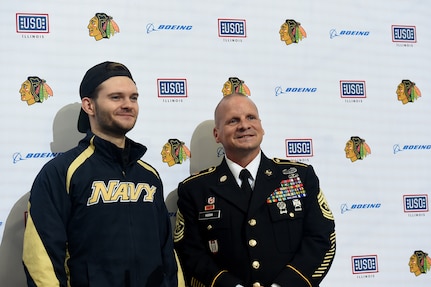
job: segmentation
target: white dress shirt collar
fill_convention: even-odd
[[[259,154],[245,167],[250,173],[252,177],[251,181],[250,182],[251,187],[254,188],[254,185],[261,158],[261,152],[259,152]],[[243,167],[232,161],[226,157],[225,157],[228,166],[236,180],[239,186],[241,186],[241,181],[239,177],[239,174],[243,168]]]

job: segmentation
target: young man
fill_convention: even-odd
[[[209,286],[232,287],[236,286],[253,287],[261,286],[304,287],[318,286],[330,268],[335,254],[335,228],[333,216],[320,189],[318,179],[312,167],[308,165],[275,158],[271,160],[264,155],[260,147],[264,134],[257,108],[250,98],[241,94],[232,94],[223,98],[215,109],[215,127],[213,133],[216,141],[224,146],[225,157],[220,165],[203,171],[184,180],[178,187],[178,212],[174,239],[187,283],[192,287]],[[240,179],[245,168],[251,173],[245,180]],[[245,184],[249,184],[248,190],[239,187]]]
[[[161,286],[166,287],[177,286],[177,268],[173,248],[170,221],[164,201],[163,188],[158,172],[151,166],[140,159],[146,151],[146,147],[126,137],[126,133],[134,127],[139,112],[137,87],[129,70],[121,63],[103,62],[89,69],[81,82],[80,91],[82,106],[78,122],[78,130],[88,133],[76,147],[50,161],[41,169],[34,182],[30,193],[28,218],[24,236],[23,260],[28,286],[67,286],[124,287]]]

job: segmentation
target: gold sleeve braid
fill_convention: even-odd
[[[330,265],[333,260],[334,256],[335,256],[336,236],[335,232],[330,235],[331,248],[327,251],[321,264],[317,269],[312,276],[313,278],[322,277],[327,272]]]

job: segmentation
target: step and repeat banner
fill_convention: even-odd
[[[285,158],[313,165],[335,217],[337,237],[337,252],[332,268],[321,286],[428,286],[431,279],[431,216],[429,212],[431,181],[431,18],[431,4],[425,1],[247,1],[143,1],[133,0],[121,1],[3,1],[1,12],[0,78],[2,82],[0,176],[0,239],[4,238],[8,217],[17,201],[28,192],[36,175],[45,163],[76,144],[83,135],[76,130],[76,120],[79,109],[79,84],[88,67],[107,60],[121,62],[131,70],[140,92],[140,114],[137,124],[127,136],[149,147],[143,158],[161,173],[167,198],[175,191],[177,184],[192,172],[191,164],[201,159],[191,143],[192,134],[200,123],[212,119],[215,106],[225,93],[235,90],[248,94],[259,108],[265,135],[262,147],[267,156]],[[24,224],[25,212],[20,210],[18,224]],[[175,218],[175,209],[171,208],[171,217]],[[224,152],[217,150],[219,160]]]

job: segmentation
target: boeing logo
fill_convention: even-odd
[[[405,145],[401,147],[399,144],[395,144],[393,147],[393,153],[396,154],[399,152],[404,151],[422,150],[431,150],[431,144],[427,145]]]
[[[377,209],[381,207],[381,203],[377,203],[359,204],[352,204],[350,207],[345,203],[340,206],[341,214],[343,214],[348,211],[358,210],[363,209]]]
[[[158,25],[156,29],[155,25],[152,23],[148,23],[146,26],[146,33],[148,34],[152,32],[164,30],[186,31],[188,31],[192,30],[193,26],[191,25],[180,25],[162,24]]]
[[[275,96],[278,96],[283,94],[294,93],[315,93],[317,90],[317,88],[309,87],[292,87],[282,88],[281,86],[277,86],[275,89]]]
[[[218,147],[217,150],[217,156],[218,158],[224,156],[225,154],[224,148],[222,147]]]
[[[12,160],[14,164],[20,161],[30,159],[53,158],[63,153],[60,152],[54,153],[50,152],[42,153],[28,153],[23,157],[21,153],[17,152],[12,155]]]
[[[332,29],[329,31],[329,35],[330,39],[341,36],[360,36],[365,37],[369,36],[370,32],[371,31],[367,31],[349,30],[341,30],[339,33],[335,30],[337,29]]]
[[[21,153],[17,152],[18,153],[14,153],[12,157],[13,161],[14,164],[22,160],[26,160],[22,157]]]

